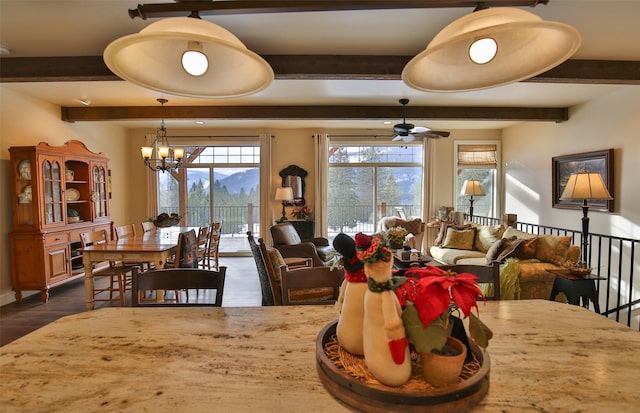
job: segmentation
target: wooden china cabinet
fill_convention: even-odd
[[[103,154],[91,152],[81,141],[70,140],[61,146],[51,146],[45,142],[34,146],[10,147],[11,190],[13,215],[13,231],[10,235],[10,254],[12,262],[12,286],[17,302],[22,301],[22,290],[40,290],[42,302],[47,302],[50,288],[84,276],[79,233],[105,229],[111,233],[108,192],[108,159]]]

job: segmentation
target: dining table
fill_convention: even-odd
[[[316,341],[322,329],[339,318],[335,306],[303,305],[262,307],[105,308],[64,317],[0,348],[0,412],[142,412],[332,412],[355,411],[325,389],[317,370]],[[637,412],[640,407],[640,394],[637,381],[640,368],[640,332],[582,307],[544,300],[487,301],[479,304],[480,318],[495,333],[486,351],[491,357],[489,393],[472,408],[471,412]]]
[[[94,310],[94,298],[93,291],[94,287],[93,274],[94,263],[98,263],[106,261],[139,262],[149,262],[154,264],[156,268],[162,269],[169,258],[175,255],[180,232],[190,231],[193,227],[179,227],[175,226],[161,228],[133,236],[110,241],[105,243],[88,246],[81,249],[85,274],[86,309]],[[162,293],[156,296],[161,297]]]

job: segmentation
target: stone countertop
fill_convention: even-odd
[[[95,411],[168,412],[184,411],[195,412],[334,412],[351,410],[326,392],[316,372],[315,339],[322,328],[338,317],[333,306],[292,306],[286,307],[230,308],[107,308],[66,317],[0,348],[0,411],[87,412]],[[569,412],[635,412],[640,405],[637,378],[640,367],[640,333],[580,307],[540,300],[480,303],[480,317],[495,333],[488,349],[492,361],[489,393],[473,412],[522,411]]]

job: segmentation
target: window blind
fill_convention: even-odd
[[[491,167],[497,167],[497,145],[491,144],[479,144],[477,145],[469,144],[458,146],[458,167],[472,167],[476,166]]]

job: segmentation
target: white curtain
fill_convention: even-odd
[[[259,215],[260,223],[260,236],[266,240],[269,232],[269,227],[271,226],[272,216],[270,205],[271,205],[271,200],[275,198],[275,194],[271,194],[271,188],[275,188],[280,186],[280,184],[275,185],[271,180],[271,158],[272,140],[274,136],[270,133],[260,134],[260,209]]]
[[[423,146],[423,198],[422,202],[423,208],[423,219],[425,222],[429,222],[430,217],[435,216],[437,207],[434,204],[434,187],[433,181],[435,174],[434,166],[435,164],[435,152],[434,150],[435,144],[432,139],[425,139]],[[428,252],[429,245],[432,245],[435,238],[431,231],[427,230],[423,242],[423,252]]]
[[[157,217],[158,213],[158,188],[157,173],[145,166],[146,176],[145,174],[146,183],[145,187],[147,192],[147,206],[146,211],[147,217]],[[145,146],[152,146],[156,136],[155,134],[145,134]]]
[[[320,133],[313,136],[314,140],[315,153],[314,153],[316,177],[314,184],[315,190],[315,201],[314,216],[315,224],[314,233],[323,237],[327,237],[328,233],[327,229],[328,225],[327,214],[328,161],[328,134],[324,133]]]

